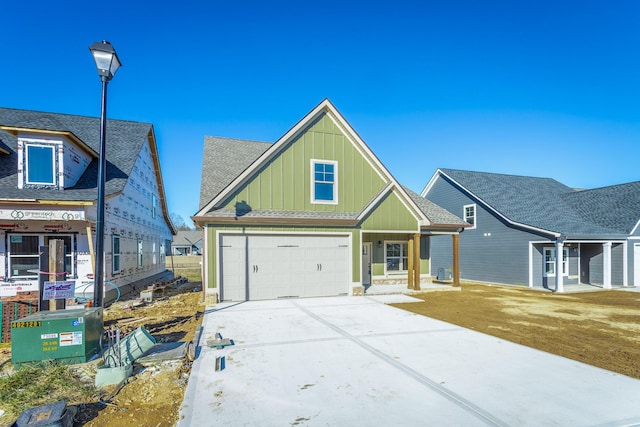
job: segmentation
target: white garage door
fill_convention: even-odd
[[[220,235],[221,299],[228,301],[237,301],[300,297],[344,295],[348,293],[350,279],[349,275],[350,253],[348,236],[308,235]]]

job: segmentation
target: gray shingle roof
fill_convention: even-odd
[[[433,225],[457,225],[461,227],[470,226],[465,221],[445,209],[407,188],[403,186],[404,189],[411,198]]]
[[[603,236],[628,234],[629,229],[625,228],[629,220],[622,221],[617,217],[619,209],[611,209],[605,221],[601,214],[606,211],[606,190],[590,196],[587,192],[575,190],[553,179],[448,169],[439,169],[447,176],[454,180],[475,197],[494,209],[513,222],[570,236]],[[601,203],[605,203],[599,208],[600,213],[592,212]],[[636,211],[636,223],[640,216]]]
[[[216,196],[273,144],[269,143],[228,138],[206,136],[204,142],[201,187],[199,209],[201,209]]]
[[[178,230],[176,234],[173,238],[172,245],[192,245],[200,248],[202,247],[203,231],[201,230]]]
[[[9,155],[0,154],[0,197],[4,199],[44,199],[89,201],[97,198],[97,183],[98,161],[94,158],[74,187],[59,191],[47,189],[18,189],[17,168],[18,170],[17,137],[0,130],[0,145],[10,151]],[[108,195],[122,191],[147,137],[152,130],[152,124],[117,120],[107,120],[106,137],[107,175],[104,192]],[[99,152],[100,134],[100,118],[4,108],[0,108],[0,125],[32,129],[71,132],[95,152]]]
[[[563,196],[564,201],[584,219],[603,225],[608,228],[621,231],[627,233],[631,232],[640,219],[640,181],[570,193]]]

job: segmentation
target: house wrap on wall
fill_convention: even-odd
[[[512,284],[563,291],[566,284],[590,284],[606,288],[617,286],[640,286],[640,181],[588,190],[575,190],[553,179],[447,169],[438,169],[420,194],[428,199],[461,216],[472,225],[460,236],[460,274],[463,279],[493,283]],[[441,239],[432,241],[432,268],[446,268],[452,264],[449,241]]]
[[[14,295],[19,291],[38,290],[38,250],[52,239],[64,241],[66,280],[74,281],[76,294],[93,295],[92,243],[95,236],[99,138],[101,119],[72,115],[0,108],[0,296]],[[165,274],[165,255],[175,232],[168,215],[154,132],[152,124],[108,119],[107,125],[105,203],[105,302],[116,297],[115,286],[130,289]]]
[[[237,301],[291,297],[346,295],[377,281],[388,280],[402,282],[414,289],[419,289],[421,279],[428,279],[430,264],[430,236],[447,234],[453,241],[467,224],[458,217],[401,186],[331,103],[325,99],[275,143],[212,137],[205,137],[200,204],[200,209],[192,218],[203,230],[203,280],[206,293],[218,295],[221,300]]]

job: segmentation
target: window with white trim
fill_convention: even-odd
[[[408,267],[408,246],[407,242],[385,242],[385,257],[386,273],[393,273],[406,272]]]
[[[556,263],[556,248],[544,248],[544,275],[547,277],[555,277],[556,275],[555,269]],[[563,248],[563,261],[562,259],[563,276],[568,276],[568,258],[569,260],[568,252],[568,248]]]
[[[470,204],[468,205],[464,205],[463,210],[463,217],[464,221],[472,225],[471,229],[476,228],[476,204]]]
[[[311,181],[312,185],[311,192],[311,202],[317,204],[338,204],[337,185],[337,161],[319,160],[311,160]]]
[[[116,274],[121,272],[121,244],[120,246],[121,241],[119,235],[112,235],[112,274]]]
[[[56,185],[56,172],[55,168],[56,162],[57,146],[49,144],[41,144],[29,143],[25,145],[25,158],[24,162],[25,178],[25,183],[32,185]]]

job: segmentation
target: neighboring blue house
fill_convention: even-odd
[[[451,212],[459,215],[473,226],[460,235],[460,276],[462,280],[518,285],[562,291],[567,284],[590,284],[608,289],[614,286],[640,286],[640,181],[590,190],[575,190],[552,179],[446,169],[438,169],[421,193],[422,196]],[[431,239],[432,275],[442,268],[446,271],[452,267],[450,239]]]

